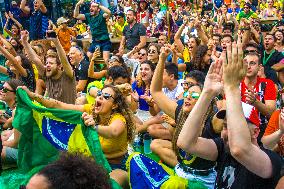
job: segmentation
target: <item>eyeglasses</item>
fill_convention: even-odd
[[[191,82],[184,82],[180,84],[182,85],[181,86],[185,87],[186,86],[191,86],[195,84]]]
[[[190,94],[187,90],[183,95],[184,98],[186,98],[190,96],[191,97],[194,99],[198,99],[200,96],[200,94],[196,92],[191,92]]]
[[[12,92],[16,92],[13,90],[11,90],[2,86],[0,89],[3,93]]]
[[[244,7],[244,9],[249,9],[249,7]]]
[[[103,96],[103,98],[106,100],[110,100],[108,99],[113,98],[114,99],[112,95],[108,93],[103,93],[100,89],[97,93],[97,95],[98,97]]]
[[[145,56],[147,54],[143,53],[140,53],[139,51],[138,55]]]
[[[156,53],[156,50],[150,50],[152,49],[148,50],[148,53]]]

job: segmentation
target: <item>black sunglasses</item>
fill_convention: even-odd
[[[103,93],[100,89],[97,93],[97,95],[98,97],[103,96],[104,99],[109,100],[111,98],[113,98],[114,100],[114,98],[111,94],[107,93]]]
[[[16,91],[12,90],[6,88],[2,86],[1,88],[0,86],[0,90],[4,93],[10,92],[14,92]]]

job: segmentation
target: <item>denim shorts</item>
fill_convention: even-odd
[[[119,169],[126,171],[126,162],[129,156],[127,152],[123,157],[123,159],[122,159],[120,164],[109,163],[112,170]]]
[[[4,162],[10,164],[17,163],[18,155],[18,149],[9,147],[6,147],[6,152],[5,150],[6,156]]]
[[[110,40],[96,41],[93,40],[88,50],[89,52],[93,53],[96,49],[98,46],[102,52],[107,51],[111,51],[112,43],[111,44]]]
[[[216,177],[217,177],[217,173],[214,168],[209,169],[209,174],[206,176],[202,176],[197,174],[186,172],[183,169],[180,164],[177,164],[175,167],[175,173],[179,176],[183,178],[190,180],[188,181],[192,181],[194,180],[202,183],[209,189],[214,189]]]

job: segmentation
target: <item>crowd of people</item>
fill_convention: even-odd
[[[99,163],[89,157],[84,157],[79,151],[74,154],[63,153],[58,160],[47,165],[33,176],[26,185],[21,185],[20,188],[111,188],[110,180],[114,180],[122,188],[197,188],[216,189],[284,188],[284,0],[150,0],[122,0],[115,3],[110,0],[108,8],[96,1],[87,2],[79,0],[74,7],[73,18],[60,17],[56,21],[50,18],[43,0],[22,1],[11,1],[11,8],[5,12],[5,25],[0,38],[0,74],[1,88],[0,92],[1,156],[1,169],[17,168],[18,146],[23,134],[12,124],[17,112],[17,90],[24,90],[33,102],[47,108],[82,112],[82,120],[88,129],[94,129],[98,134],[102,151],[112,170],[109,175]],[[80,9],[81,5],[89,7],[87,13]]]

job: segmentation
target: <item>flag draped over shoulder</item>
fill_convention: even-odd
[[[45,165],[56,160],[57,160],[60,151],[77,152],[84,154],[84,155],[93,157],[97,163],[101,165],[110,173],[111,169],[102,151],[97,133],[93,128],[85,126],[81,118],[82,113],[77,111],[46,108],[38,104],[32,102],[25,91],[22,89],[17,89],[17,104],[16,113],[13,122],[13,127],[20,131],[22,135],[21,135],[18,147],[18,166],[22,173],[27,173],[37,167]],[[120,188],[113,180],[113,188]]]

